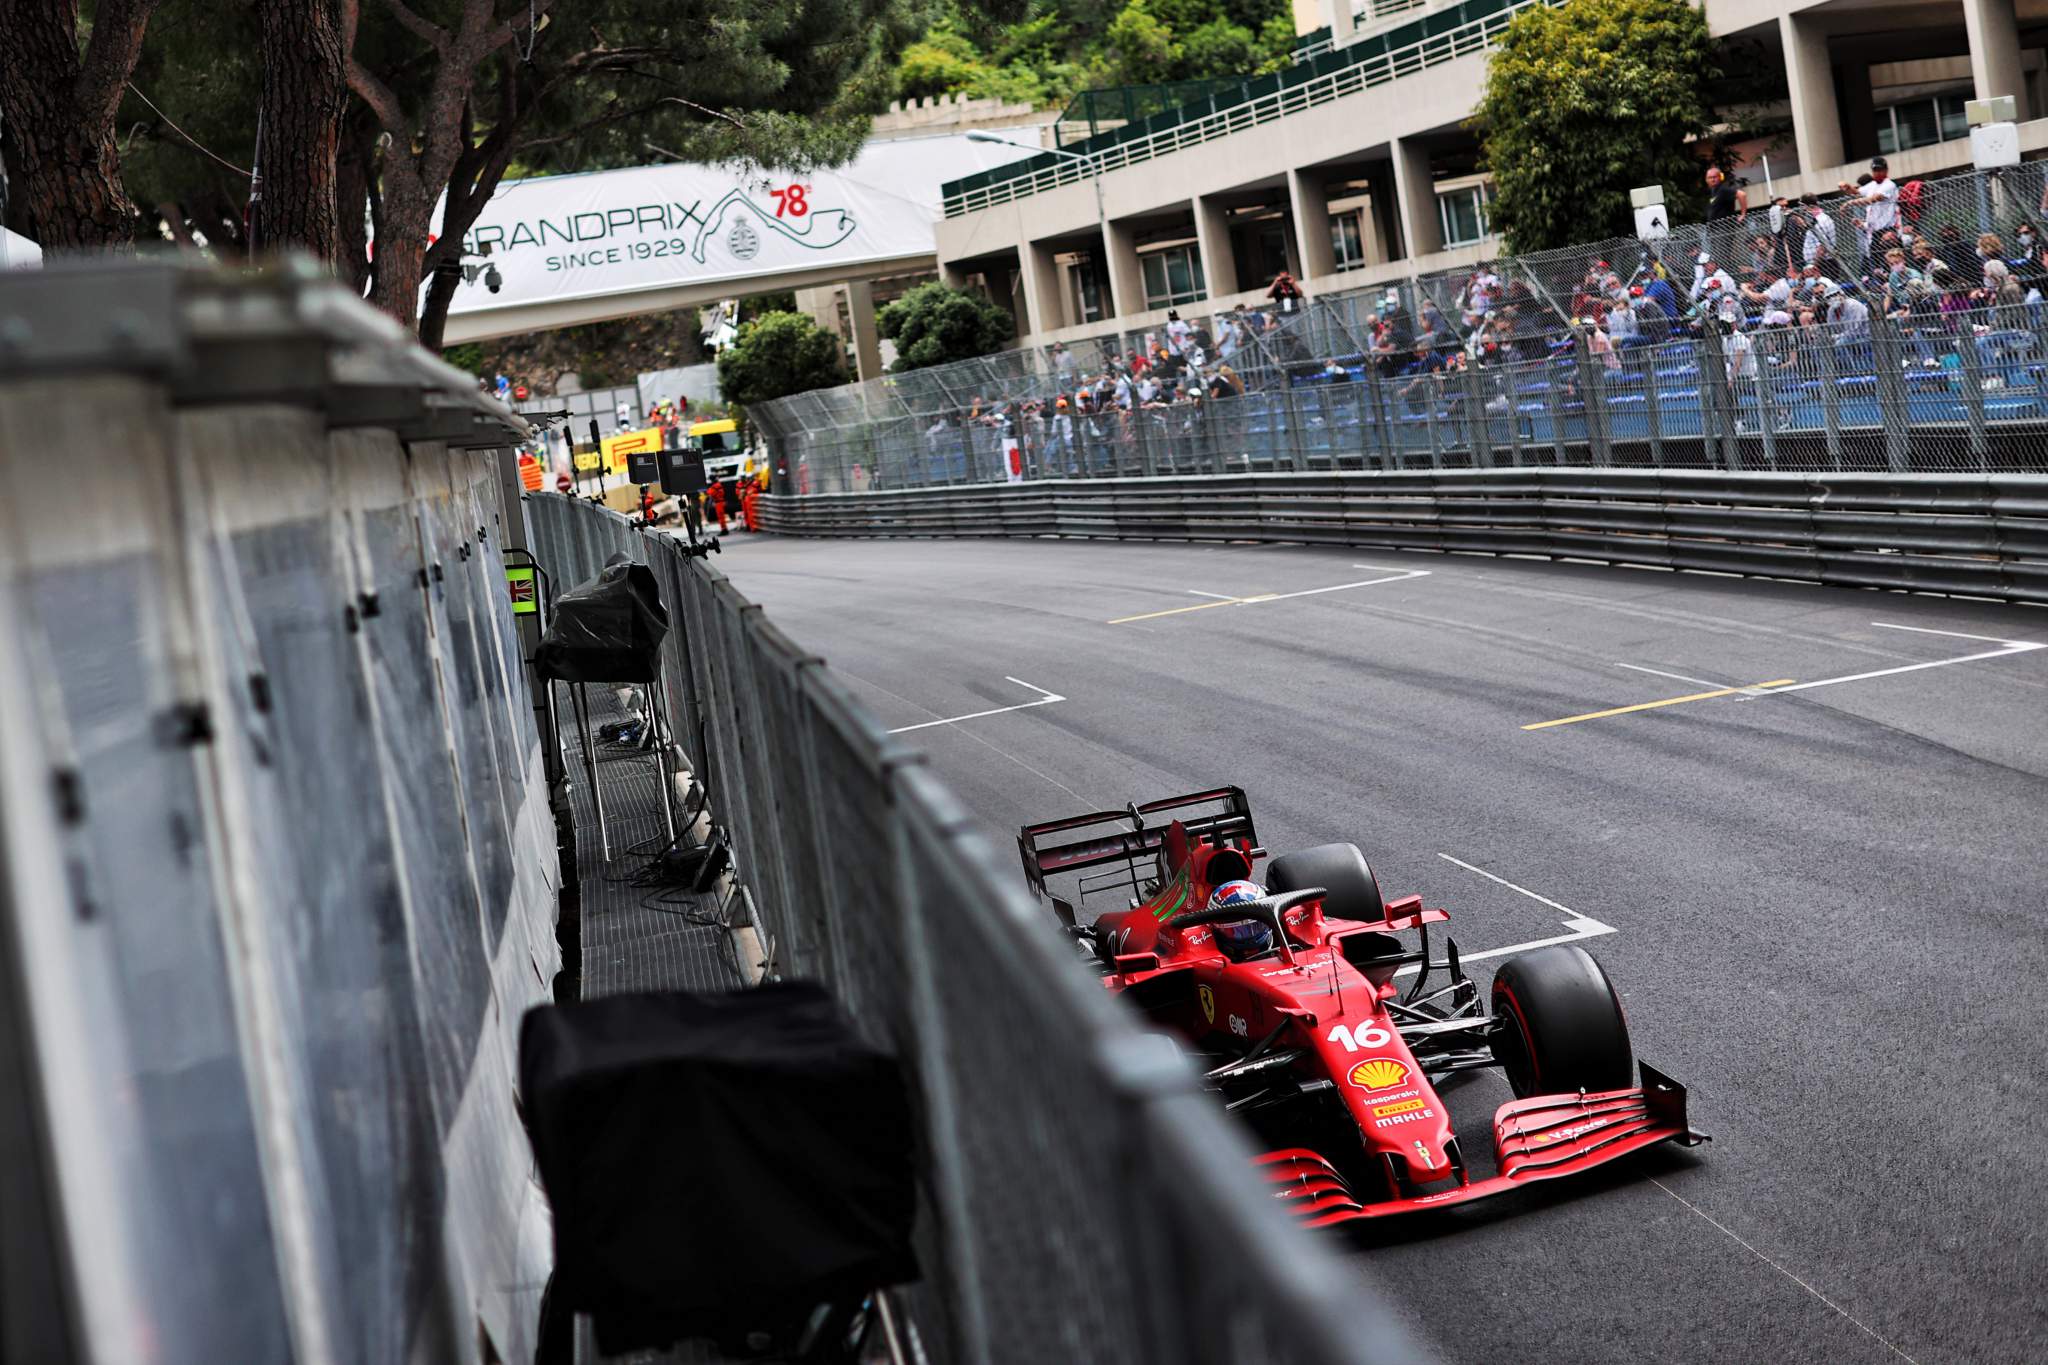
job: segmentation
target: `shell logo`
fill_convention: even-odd
[[[1378,1058],[1359,1063],[1348,1073],[1351,1083],[1367,1090],[1384,1090],[1400,1085],[1406,1080],[1410,1069],[1403,1063],[1388,1058]]]

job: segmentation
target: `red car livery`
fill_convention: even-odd
[[[1368,863],[1353,844],[1322,845],[1272,859],[1265,870],[1265,895],[1255,901],[1211,906],[1215,888],[1249,878],[1262,857],[1244,792],[1223,788],[1024,827],[1018,839],[1027,878],[1089,952],[1110,990],[1185,1042],[1212,1089],[1274,1147],[1257,1160],[1271,1191],[1310,1227],[1399,1214],[1479,1199],[1537,1181],[1581,1173],[1654,1144],[1704,1142],[1687,1123],[1685,1088],[1644,1064],[1637,1074],[1620,1001],[1597,962],[1578,945],[1551,945],[1508,959],[1496,974],[1488,1008],[1448,939],[1444,960],[1431,960],[1428,927],[1450,917],[1413,896],[1386,901]],[[1494,1115],[1496,1175],[1473,1179],[1437,1084],[1461,1070],[1501,1066],[1517,1097]],[[1113,889],[1127,906],[1078,923],[1074,905]],[[1265,925],[1265,932],[1235,929],[1227,952],[1214,926]],[[1048,879],[1070,877],[1074,896],[1055,894]]]

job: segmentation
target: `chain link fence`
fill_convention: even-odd
[[[2048,256],[2042,236],[2045,162],[1910,182],[1886,192],[1764,202],[1740,220],[1677,226],[1660,242],[1621,239],[1438,272],[1280,308],[1236,308],[1156,328],[1010,352],[778,400],[749,411],[774,450],[783,492],[799,494],[1174,472],[1339,468],[1441,468],[1571,464],[1818,470],[2030,471],[2048,468]]]
[[[717,821],[735,831],[737,874],[749,888],[773,971],[828,981],[867,1036],[905,1059],[924,1135],[920,1254],[926,1277],[906,1298],[931,1358],[958,1361],[1352,1362],[1424,1359],[1374,1295],[1343,1279],[1326,1250],[1284,1223],[1253,1181],[1249,1148],[1170,1048],[1163,1054],[1082,968],[1007,864],[911,746],[882,732],[823,663],[782,634],[716,570],[683,554],[674,536],[636,532],[624,518],[588,503],[543,493],[525,499],[532,550],[562,585],[591,576],[607,554],[621,550],[654,566],[675,623],[664,657],[664,687]]]

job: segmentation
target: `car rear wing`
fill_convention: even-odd
[[[1082,871],[1121,861],[1131,864],[1159,849],[1169,825],[1177,818],[1193,839],[1207,839],[1220,844],[1241,840],[1256,847],[1257,839],[1247,797],[1241,788],[1226,787],[1129,805],[1124,810],[1094,812],[1023,827],[1017,839],[1026,879],[1037,894],[1046,895],[1046,877]],[[1094,830],[1088,837],[1053,843],[1044,842],[1048,836]]]

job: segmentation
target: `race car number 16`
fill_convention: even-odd
[[[1339,1024],[1332,1027],[1326,1036],[1326,1041],[1341,1045],[1348,1052],[1377,1049],[1392,1041],[1392,1034],[1374,1024],[1368,1023],[1355,1034],[1345,1025]]]

